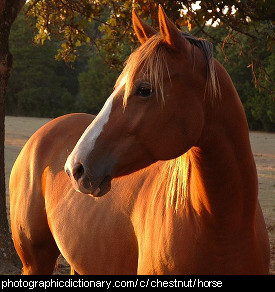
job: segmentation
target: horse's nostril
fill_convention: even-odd
[[[84,173],[84,168],[82,164],[78,164],[77,167],[74,168],[73,172],[73,176],[76,181],[77,181],[81,178]]]

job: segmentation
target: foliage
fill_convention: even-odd
[[[14,115],[49,117],[55,117],[66,113],[79,111],[84,112],[97,113],[101,108],[105,100],[111,92],[118,74],[117,71],[111,70],[99,55],[92,51],[78,59],[75,63],[73,68],[68,66],[62,61],[55,60],[54,56],[60,43],[57,41],[46,42],[43,47],[35,45],[32,41],[33,35],[32,31],[29,27],[23,14],[20,14],[13,26],[10,37],[10,48],[14,57],[14,62],[9,83],[7,98],[7,114]]]
[[[134,35],[127,39],[123,38],[120,45],[107,38],[108,32],[102,32],[102,23],[94,22],[88,23],[89,29],[97,39],[98,48],[82,45],[82,51],[77,51],[80,56],[76,60],[72,69],[62,61],[56,61],[53,57],[63,40],[57,40],[51,35],[51,42],[45,42],[43,46],[38,46],[32,43],[33,32],[28,26],[22,14],[13,26],[10,39],[10,44],[14,57],[14,68],[11,75],[7,102],[8,106],[7,110],[9,114],[40,116],[54,117],[69,112],[81,111],[95,114],[100,110],[106,99],[112,91],[114,84],[123,63],[121,59],[125,60],[135,46]],[[266,90],[255,88],[255,76],[247,64],[251,64],[252,57],[250,53],[251,43],[251,38],[247,35],[235,32],[230,39],[226,39],[229,31],[224,27],[209,27],[205,27],[205,33],[218,40],[227,40],[214,45],[215,57],[225,66],[233,81],[244,105],[250,128],[256,130],[275,131],[275,105],[272,95]],[[265,46],[261,46],[261,39],[253,42],[257,49],[257,53],[261,61],[261,65],[254,66],[257,76],[261,76],[261,87],[271,88],[271,80],[275,80],[275,52],[273,47],[268,51]],[[197,26],[192,32],[198,36],[205,36]],[[101,17],[102,22],[109,21],[106,7],[105,15]],[[101,50],[98,55],[99,46],[110,46],[106,52]],[[107,62],[113,62],[112,70]],[[149,21],[153,24],[154,18],[150,17]],[[144,10],[144,13],[149,15],[148,11]],[[108,53],[109,49],[113,54]]]
[[[106,99],[111,93],[116,80],[118,76],[117,72],[110,69],[104,62],[100,56],[99,58],[96,54],[89,59],[88,70],[79,74],[80,94],[81,98],[82,106],[85,110],[91,113],[97,113],[102,108],[103,104]]]
[[[7,98],[7,114],[34,116],[44,116],[51,117],[60,115],[73,110],[74,98],[78,91],[77,72],[69,68],[63,61],[58,62],[53,59],[59,44],[56,42],[50,42],[41,47],[34,46],[32,43],[32,32],[28,26],[25,17],[21,14],[13,25],[10,37],[10,49],[14,57],[14,62],[9,83]]]
[[[267,88],[271,85],[271,80],[275,80],[275,48],[268,52],[263,46],[262,48],[259,40],[256,44],[258,48],[258,54],[261,59],[261,65],[257,66],[254,70],[257,70],[256,75],[262,77],[261,87],[257,87],[256,84],[255,76],[248,66],[245,65],[251,61],[251,56],[249,53],[250,39],[247,35],[235,34],[233,42],[239,46],[234,45],[230,42],[215,47],[215,56],[224,66],[230,75],[237,90],[244,106],[250,129],[256,130],[275,131],[275,107],[274,96],[267,90],[263,90],[263,88]],[[223,38],[227,33],[224,28],[211,28],[211,34],[218,38]]]
[[[197,32],[202,32],[209,38],[217,43],[230,42],[235,43],[236,34],[248,36],[250,58],[245,66],[249,65],[254,77],[254,81],[257,87],[270,91],[274,91],[274,80],[270,80],[271,85],[263,86],[264,80],[267,76],[255,68],[263,68],[256,43],[260,41],[263,48],[270,51],[274,37],[274,16],[275,2],[271,0],[257,0],[247,1],[243,0],[227,1],[218,0],[204,1],[186,0],[174,1],[160,0],[156,1],[150,0],[128,0],[124,1],[114,0],[104,0],[100,1],[94,0],[32,0],[28,2],[27,15],[36,17],[33,25],[37,27],[36,41],[42,43],[54,36],[58,37],[62,42],[58,52],[57,58],[67,61],[74,61],[80,48],[85,44],[96,47],[99,53],[104,54],[110,65],[120,69],[125,56],[125,50],[135,47],[136,43],[131,23],[131,14],[132,8],[136,8],[137,12],[154,26],[158,27],[157,18],[157,6],[161,4],[170,18],[174,20],[179,27],[186,26],[190,29],[197,28]],[[217,39],[208,29],[209,25],[214,23],[225,28],[227,32],[223,39]],[[97,23],[99,29],[96,33],[90,29],[90,23]]]

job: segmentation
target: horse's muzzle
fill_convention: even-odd
[[[97,178],[89,174],[86,170],[84,165],[80,163],[76,163],[75,165],[69,165],[66,163],[65,167],[65,171],[71,179],[74,189],[79,192],[83,193],[88,194],[94,197],[100,197],[106,194],[110,190],[111,186],[111,176],[109,175],[98,177]]]

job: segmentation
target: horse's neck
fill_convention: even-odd
[[[210,110],[206,116],[206,126],[197,147],[193,147],[190,151],[191,168],[190,175],[190,203],[194,209],[198,214],[208,216],[213,220],[223,225],[225,221],[232,226],[232,224],[250,224],[254,217],[257,199],[257,176],[255,164],[249,140],[249,133],[245,115],[237,94],[230,79],[227,84],[220,84],[226,86],[220,105],[215,107],[215,110]],[[221,80],[224,82],[228,80]]]

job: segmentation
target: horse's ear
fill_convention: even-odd
[[[172,21],[168,18],[161,5],[159,5],[158,15],[159,19],[159,25],[161,34],[165,42],[170,46],[175,49],[179,49],[179,47],[182,42],[183,38],[180,31]]]
[[[140,43],[142,44],[149,39],[152,35],[156,34],[156,30],[149,25],[147,24],[143,21],[140,18],[137,14],[134,8],[132,12],[132,17],[133,27]]]

